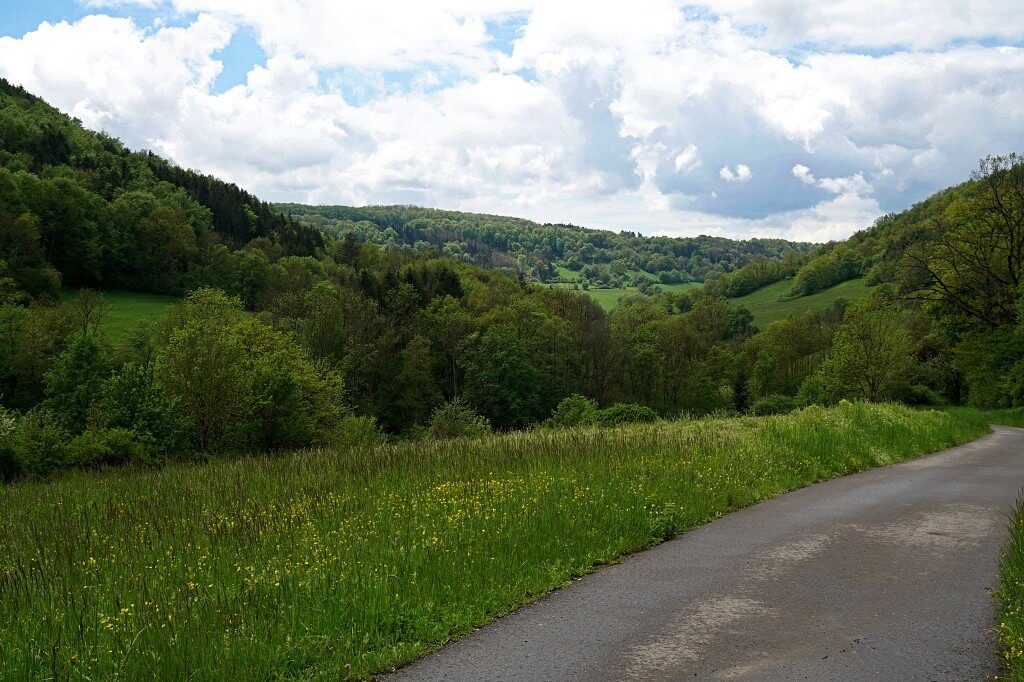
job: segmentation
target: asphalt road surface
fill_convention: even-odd
[[[1010,510],[1024,483],[1024,430],[994,427],[994,433],[978,441],[913,461],[825,482],[749,507],[595,573],[396,672],[392,680],[680,680],[684,679],[965,680],[990,678],[996,671],[994,588]]]

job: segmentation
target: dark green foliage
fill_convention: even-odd
[[[95,421],[97,426],[106,429],[133,431],[139,441],[147,442],[153,458],[165,459],[180,456],[189,451],[192,437],[191,425],[181,408],[180,401],[169,395],[155,382],[152,367],[129,362],[103,384],[96,403]]]
[[[236,248],[260,239],[276,245],[283,254],[311,255],[324,246],[321,235],[233,185],[170,164],[150,153],[131,153],[113,138],[84,130],[79,123],[0,78],[0,255],[20,292],[31,298],[54,297],[59,286],[110,286],[161,293],[181,292],[189,280],[215,284],[210,266],[218,257],[219,241]]]
[[[626,231],[615,233],[559,224],[539,224],[525,219],[405,206],[383,206],[357,207],[280,204],[279,208],[304,224],[343,240],[346,251],[343,262],[354,264],[357,243],[368,243],[387,249],[404,249],[416,252],[428,251],[539,282],[562,281],[556,267],[565,268],[588,286],[591,282],[605,286],[645,286],[703,280],[712,272],[730,272],[756,259],[779,259],[789,254],[809,253],[811,244],[797,244],[774,239],[731,240],[706,236],[692,238],[646,237]]]
[[[761,397],[751,404],[750,411],[754,416],[759,416],[788,413],[797,408],[797,402],[796,398],[788,395],[770,394]]]
[[[110,361],[95,338],[83,335],[73,338],[67,349],[57,356],[45,378],[47,398],[44,404],[56,420],[69,432],[76,434],[86,429],[91,404],[100,396],[101,389],[111,373]]]
[[[659,416],[655,411],[643,405],[618,403],[597,412],[596,423],[605,426],[613,426],[637,423],[650,423],[658,420]]]
[[[71,436],[52,413],[40,406],[31,410],[12,427],[0,442],[1,457],[8,463],[2,468],[11,472],[11,477],[43,477],[73,465],[68,446]]]
[[[466,362],[466,377],[465,398],[496,427],[504,429],[525,427],[537,420],[540,410],[538,387],[538,374],[532,363],[522,339],[510,324],[498,324],[489,328],[482,336],[479,344]]]

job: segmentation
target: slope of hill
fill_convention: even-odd
[[[810,253],[815,245],[774,239],[735,240],[705,236],[691,238],[647,237],[626,231],[616,233],[562,224],[541,224],[518,218],[405,206],[380,206],[358,207],[278,204],[278,208],[304,224],[341,239],[350,236],[361,243],[372,243],[387,249],[435,250],[440,253],[537,282],[584,284],[597,288],[622,288],[658,284],[677,284],[704,280],[709,274],[730,272],[758,258],[781,259],[788,255]]]
[[[186,289],[191,270],[216,267],[218,243],[234,249],[261,238],[269,248],[290,254],[311,254],[324,243],[319,232],[304,226],[236,186],[193,171],[181,169],[148,152],[132,152],[108,135],[88,131],[78,122],[22,89],[0,79],[0,260],[4,261],[0,274],[12,280],[14,288],[31,297],[54,297],[59,286],[103,286],[164,293]]]
[[[793,286],[793,279],[783,280],[761,288],[744,296],[729,299],[731,303],[744,306],[752,313],[755,326],[762,329],[769,324],[810,312],[818,312],[824,310],[841,298],[850,303],[855,303],[871,294],[871,290],[867,285],[865,278],[851,279],[826,289],[804,296],[794,298],[790,296]]]

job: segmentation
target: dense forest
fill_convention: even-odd
[[[814,245],[774,239],[731,240],[719,237],[701,236],[693,238],[647,237],[627,231],[617,233],[559,224],[539,224],[526,219],[407,206],[376,206],[360,207],[277,204],[280,209],[303,224],[339,239],[348,237],[389,250],[410,250],[423,253],[429,250],[533,282],[570,283],[585,287],[634,287],[702,281],[714,274],[728,273],[756,259],[774,260],[810,252]]]
[[[968,403],[986,407],[1024,405],[1020,278],[1024,267],[1024,167],[1018,157],[984,159],[973,178],[843,241],[809,250],[780,242],[650,239],[523,223],[517,232],[479,222],[476,242],[534,268],[577,257],[583,266],[621,261],[629,268],[707,277],[707,285],[687,292],[627,295],[609,314],[581,292],[532,284],[519,267],[485,268],[437,243],[410,249],[375,243],[366,224],[373,208],[331,217],[355,228],[290,217],[233,186],[172,165],[148,153],[129,152],[106,135],[93,133],[24,91],[2,83],[0,100],[0,467],[7,478],[123,462],[151,463],[223,453],[265,452],[319,445],[343,446],[392,438],[441,438],[547,425],[611,424],[717,413],[771,413],[847,399],[925,404]],[[796,297],[863,275],[875,286],[869,300],[794,317],[758,330],[749,311],[728,299],[790,277]],[[178,293],[184,300],[157,324],[143,324],[115,342],[99,331],[106,308],[102,288]],[[430,233],[435,227],[412,225],[426,209],[380,209],[381,220],[396,214],[393,239],[407,229]],[[60,300],[61,287],[75,287],[78,295]]]

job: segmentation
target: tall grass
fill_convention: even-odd
[[[977,412],[915,411],[897,406],[845,405],[832,409],[812,408],[787,416],[668,423],[609,430],[515,432],[479,440],[411,444],[346,452],[321,451],[130,473],[74,474],[52,483],[24,483],[0,489],[0,667],[7,678],[251,679],[364,677],[399,665],[592,569],[734,509],[822,479],[934,451],[977,437],[987,429]]]
[[[1011,519],[1009,543],[1004,552],[1000,572],[1000,589],[998,595],[1000,607],[999,626],[999,636],[1004,662],[1003,677],[1014,681],[1024,680],[1024,498],[1018,502]]]
[[[1018,502],[1010,519],[1009,540],[1004,552],[1000,568],[999,611],[999,638],[1004,661],[1001,677],[1012,680],[1024,681],[1024,496]],[[1024,408],[989,411],[985,416],[993,423],[1024,428]]]
[[[992,423],[1016,427],[1024,427],[1024,408],[1010,408],[1006,409],[994,410],[985,413],[986,418]]]

